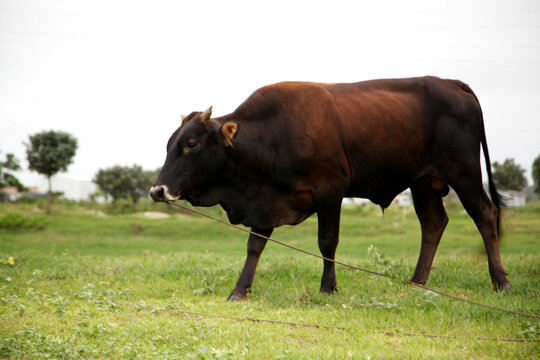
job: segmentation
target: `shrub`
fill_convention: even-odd
[[[20,213],[13,212],[9,212],[0,216],[0,229],[10,230],[27,229],[32,229],[41,230],[45,228],[45,224],[44,220],[40,217],[24,215]]]
[[[15,203],[20,204],[35,204],[37,201],[38,200],[34,197],[26,196],[22,196],[16,200]]]

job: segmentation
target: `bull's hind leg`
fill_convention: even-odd
[[[441,195],[433,188],[431,178],[426,176],[414,183],[411,188],[415,210],[421,225],[422,235],[421,251],[414,274],[410,280],[419,284],[425,284],[428,278],[434,257],[442,234],[448,222],[448,218],[444,208]]]
[[[235,288],[227,299],[232,301],[245,299],[247,297],[247,293],[250,289],[253,281],[257,265],[261,254],[267,242],[267,239],[251,234],[250,234],[247,247],[247,256],[244,267],[235,287]],[[269,237],[274,229],[252,229],[253,232],[268,237]]]
[[[497,226],[498,210],[494,203],[489,199],[482,186],[480,179],[476,181],[468,181],[462,178],[452,186],[458,195],[464,207],[475,223],[482,236],[485,246],[487,254],[490,275],[495,290],[501,290],[509,288],[511,285],[506,276],[507,274],[502,264],[499,250],[499,246]]]

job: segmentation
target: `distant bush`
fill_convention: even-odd
[[[115,201],[108,203],[106,207],[107,212],[113,214],[121,214],[132,213],[136,212],[136,207],[134,207],[132,201],[127,199],[119,199]]]
[[[8,212],[0,216],[0,230],[9,230],[28,229],[32,229],[41,230],[45,228],[45,223],[42,217],[30,216],[19,213],[13,212]]]
[[[36,202],[36,198],[31,197],[27,196],[22,196],[15,200],[15,203],[20,204],[35,204]]]

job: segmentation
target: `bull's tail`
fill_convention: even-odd
[[[487,143],[483,121],[482,119],[482,137],[481,142],[486,164],[486,167],[488,179],[488,183],[490,195],[492,201],[498,209],[497,222],[497,232],[500,236],[500,218],[501,206],[505,206],[504,205],[503,197],[497,192],[493,178],[491,170],[491,164],[488,150]]]
[[[478,103],[479,111],[481,122],[482,129],[481,138],[481,144],[484,155],[487,174],[488,180],[488,184],[490,196],[492,201],[497,208],[498,212],[497,219],[497,232],[500,236],[500,219],[501,207],[504,206],[504,198],[497,192],[493,178],[491,168],[491,163],[488,150],[484,124],[483,113],[478,99],[475,94],[470,87],[466,84],[462,83],[463,90],[473,95]]]

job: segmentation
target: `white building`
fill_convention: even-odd
[[[89,200],[91,194],[96,193],[98,189],[97,185],[91,181],[77,180],[56,176],[51,177],[51,187],[53,192],[63,192],[63,197],[72,200]],[[47,179],[44,176],[37,186],[39,192],[47,193],[48,187]]]
[[[503,198],[503,200],[506,206],[511,207],[524,207],[526,204],[526,196],[525,192],[521,192],[509,190],[502,190],[504,191],[499,191],[500,194]]]
[[[342,205],[362,205],[366,204],[370,202],[368,199],[360,198],[344,198],[342,201]]]
[[[407,207],[412,205],[412,197],[410,189],[406,189],[401,193],[396,196],[392,202],[392,203],[400,207]],[[341,205],[362,205],[366,204],[370,202],[368,199],[360,198],[344,198]]]
[[[394,204],[395,204],[399,207],[407,207],[412,205],[412,197],[410,189],[406,189],[406,190],[396,196],[392,202]]]

